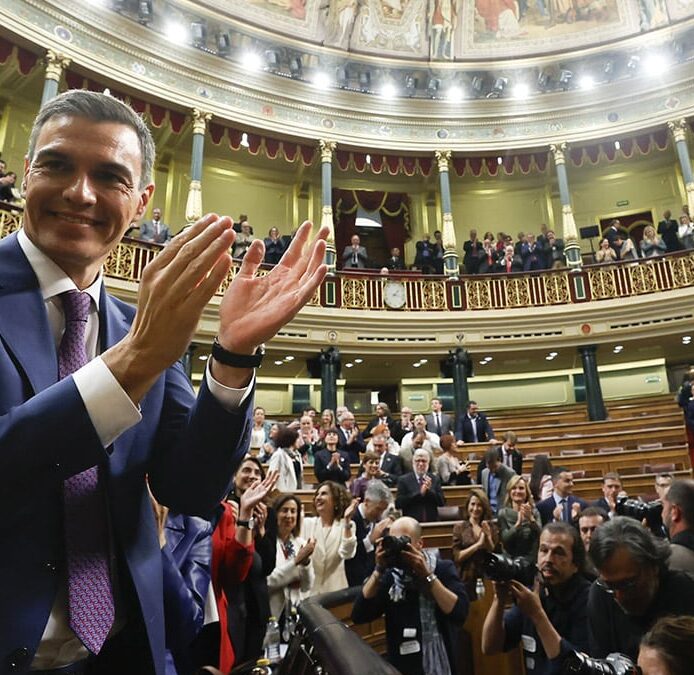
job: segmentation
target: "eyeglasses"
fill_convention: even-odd
[[[627,593],[632,591],[637,587],[639,580],[638,576],[632,579],[628,579],[618,582],[608,582],[598,577],[596,584],[608,593],[613,594],[617,592]]]

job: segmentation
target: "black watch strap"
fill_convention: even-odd
[[[224,365],[241,368],[255,368],[261,366],[265,351],[264,346],[259,346],[254,355],[239,354],[229,351],[222,347],[216,336],[212,348],[212,356],[215,360]]]

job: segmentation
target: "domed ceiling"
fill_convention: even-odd
[[[428,60],[450,60],[483,59],[544,54],[613,41],[675,23],[694,15],[694,0],[233,0],[199,0],[198,5],[292,39],[296,38],[327,47],[378,56]]]

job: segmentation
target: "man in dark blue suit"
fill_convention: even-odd
[[[153,139],[143,122],[130,108],[108,95],[72,90],[48,102],[40,111],[31,133],[23,182],[26,195],[23,229],[0,243],[0,465],[5,483],[0,495],[3,512],[3,572],[0,582],[0,672],[52,671],[66,666],[84,672],[164,672],[164,621],[161,552],[144,476],[158,501],[183,514],[208,516],[228,489],[233,472],[248,448],[256,350],[306,303],[325,274],[323,230],[309,253],[302,252],[311,225],[302,226],[276,277],[253,278],[263,256],[262,242],[253,245],[220,304],[218,338],[197,398],[178,360],[189,344],[204,308],[227,274],[234,235],[230,218],[207,215],[174,240],[143,272],[137,310],[105,293],[101,267],[132,222],[142,216],[152,195]]]
[[[456,425],[456,430],[455,435],[457,440],[467,443],[497,442],[495,438],[494,432],[485,414],[479,411],[479,406],[476,401],[471,400],[468,404],[465,414],[458,418]]]
[[[588,503],[581,498],[573,495],[573,477],[571,471],[563,467],[558,467],[552,471],[552,479],[554,490],[552,495],[536,504],[541,517],[543,526],[550,522],[559,521],[571,523],[576,519],[580,511],[588,507]]]

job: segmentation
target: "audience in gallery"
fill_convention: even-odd
[[[337,429],[333,428],[328,430],[323,441],[324,447],[316,452],[314,456],[314,469],[317,480],[321,483],[329,481],[345,485],[350,478],[351,472],[350,465],[351,459],[347,452],[340,449],[338,445],[338,433]]]
[[[584,574],[590,581],[594,581],[597,577],[598,573],[588,554],[593,534],[598,527],[608,521],[608,515],[604,510],[598,507],[590,506],[579,513],[578,520],[578,530],[586,552],[586,562]]]
[[[378,478],[380,471],[379,465],[380,455],[375,452],[368,451],[363,454],[359,475],[350,483],[349,490],[352,496],[362,501],[367,487],[370,482]]]
[[[454,436],[449,432],[440,437],[440,444],[442,453],[436,460],[436,466],[438,475],[441,481],[442,485],[467,485],[471,484],[470,467],[468,462],[462,462],[455,453],[456,441]]]
[[[553,469],[551,461],[547,455],[543,454],[539,454],[534,457],[530,475],[529,487],[532,495],[536,503],[549,497],[553,493],[552,475]]]
[[[403,467],[401,459],[399,455],[400,451],[399,447],[391,438],[387,436],[387,427],[376,427],[376,432],[372,437],[367,448],[367,452],[373,452],[377,455],[378,461],[378,467],[377,478],[389,487],[396,487],[397,479],[403,474]]]
[[[281,425],[275,438],[276,448],[269,459],[269,470],[277,473],[277,489],[282,492],[292,492],[303,487],[303,465],[302,458],[297,448],[300,441],[300,436],[296,429],[291,428],[285,425]]]
[[[366,451],[374,451],[374,438],[381,435],[385,440],[387,452],[393,455],[400,455],[401,451],[401,447],[392,437],[388,426],[383,424],[373,427],[371,437],[366,446]]]
[[[413,517],[421,523],[428,522],[434,522],[438,520],[438,507],[444,506],[445,502],[439,478],[429,471],[431,458],[430,453],[423,448],[414,450],[413,459],[413,470],[405,473],[397,480],[396,508],[404,515]]]
[[[0,158],[0,202],[17,206],[24,206],[24,200],[17,186],[17,174],[13,171],[6,172],[7,167],[5,161]]]
[[[541,525],[540,515],[536,508],[528,483],[522,475],[514,475],[508,482],[507,488],[502,507],[498,512],[497,517],[501,540],[504,550],[513,557],[522,557],[534,563],[537,554]]]

